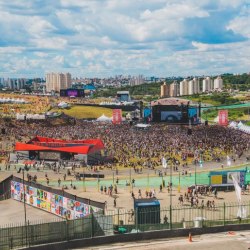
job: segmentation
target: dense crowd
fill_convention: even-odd
[[[118,125],[90,122],[78,120],[75,125],[55,126],[50,127],[46,121],[32,122],[16,121],[1,123],[0,128],[6,128],[6,134],[3,138],[2,147],[2,153],[6,151],[5,145],[8,145],[9,150],[13,149],[15,141],[27,141],[37,135],[41,136],[71,140],[94,138],[98,138],[102,139],[105,145],[105,155],[114,160],[112,164],[126,167],[131,166],[135,168],[139,167],[148,167],[152,168],[161,165],[162,156],[172,160],[176,167],[192,163],[197,165],[201,161],[215,161],[219,162],[224,159],[229,155],[232,160],[236,159],[242,156],[244,152],[250,149],[250,135],[242,133],[242,132],[231,128],[214,125],[215,126],[207,126],[203,125],[192,127],[192,135],[187,135],[187,126],[179,126],[162,124],[154,124],[148,129],[137,129],[129,123]],[[101,161],[100,164],[106,164]]]

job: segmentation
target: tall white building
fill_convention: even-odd
[[[139,85],[143,84],[145,80],[143,76],[144,75],[140,75],[136,77],[135,80],[135,85]]]
[[[178,83],[176,82],[178,81],[174,81],[174,82],[170,84],[170,95],[171,97],[175,97],[179,96],[180,91],[180,87]]]
[[[189,84],[187,80],[188,79],[184,79],[184,80],[180,82],[180,87],[179,85],[180,91],[180,96],[183,96],[188,95],[188,84]]]
[[[144,83],[145,81],[144,77],[142,76],[144,75],[139,75],[135,77],[132,77],[129,81],[129,85],[131,86],[140,85]]]
[[[215,79],[214,80],[214,89],[222,89],[223,87],[223,79],[219,76]]]
[[[211,81],[210,77],[207,77],[203,79],[202,86],[202,92],[207,92],[211,91]]]
[[[72,80],[71,79],[71,74],[69,73],[52,73],[54,72],[46,74],[46,91],[49,92],[54,91],[58,92],[62,89],[66,89],[70,87],[71,85]]]
[[[7,87],[10,89],[15,89],[15,80],[13,79],[8,78],[7,81]]]
[[[16,87],[18,90],[23,89],[26,81],[25,79],[17,79],[16,83]]]
[[[194,86],[193,88],[194,90],[194,94],[196,94],[200,93],[200,89],[199,80],[198,78],[193,78],[193,82]]]
[[[194,81],[192,80],[191,79],[188,83],[188,95],[193,95],[194,93]]]

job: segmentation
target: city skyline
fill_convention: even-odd
[[[219,0],[215,1],[207,0],[185,0],[179,1],[167,0],[149,0],[145,1],[119,0],[87,0],[83,1],[69,0],[44,1],[22,0],[14,0],[10,2],[0,1],[1,34],[0,45],[0,77],[44,77],[49,72],[70,72],[73,77],[81,76],[86,77],[108,77],[114,75],[131,75],[160,76],[217,75],[225,73],[240,73],[249,72],[250,59],[250,6],[248,0]]]

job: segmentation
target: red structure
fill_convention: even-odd
[[[99,159],[101,155],[101,150],[104,149],[104,143],[99,139],[74,140],[68,140],[70,141],[63,140],[44,137],[37,136],[26,143],[17,142],[15,146],[15,151],[29,151],[29,159],[57,160],[61,159],[64,160],[77,159],[82,160],[86,160],[86,164],[90,158]]]
[[[219,121],[219,125],[223,126],[227,126],[228,124],[228,110],[220,110],[218,111]]]

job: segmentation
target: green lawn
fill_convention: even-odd
[[[104,114],[105,115],[109,117],[113,116],[112,115],[112,109],[105,108],[101,107],[83,106],[81,106],[75,105],[77,106],[73,106],[69,109],[59,109],[67,115],[80,119],[91,119],[91,118],[95,119],[99,117]],[[54,109],[51,111],[58,111],[58,109]]]

